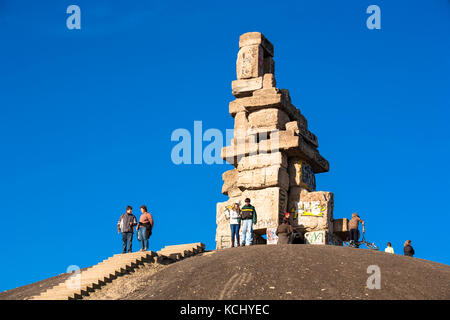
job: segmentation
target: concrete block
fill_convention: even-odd
[[[232,82],[232,94],[236,97],[243,97],[251,95],[252,92],[256,90],[262,89],[263,85],[263,80],[262,76],[257,78],[256,78],[236,80]]]
[[[237,80],[246,79],[261,77],[263,74],[263,48],[259,45],[249,45],[241,48],[238,53],[237,58],[236,66]]]

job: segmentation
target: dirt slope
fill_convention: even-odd
[[[265,245],[221,250],[211,255],[190,258],[168,266],[159,272],[143,278],[150,285],[123,296],[120,299],[450,299],[450,266],[419,259],[359,249],[329,246],[295,245],[279,246]],[[368,278],[367,268],[371,265],[379,266],[381,273],[381,290],[370,290],[365,286]]]
[[[189,258],[164,267],[148,265],[105,286],[102,290],[91,295],[88,299],[450,299],[450,266],[419,259],[367,250],[330,246],[296,245],[277,246],[273,245],[259,245],[255,246],[220,250]],[[60,280],[56,277],[27,286],[8,291],[0,294],[0,299],[25,299]],[[368,289],[366,285],[369,275],[366,269],[371,265],[379,266],[381,273],[381,289]]]
[[[38,295],[43,292],[61,283],[69,278],[71,274],[69,273],[64,273],[59,275],[37,282],[10,290],[6,291],[0,293],[0,300],[24,300],[28,299],[33,296]],[[85,271],[85,268],[80,270]]]

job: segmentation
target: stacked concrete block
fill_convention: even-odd
[[[222,177],[224,181],[222,193],[229,197],[228,201],[217,204],[217,226],[216,237],[217,249],[231,246],[229,222],[223,212],[234,203],[244,204],[245,198],[250,198],[257,211],[258,221],[254,228],[255,235],[262,235],[278,226],[288,210],[292,212],[293,226],[302,233],[322,231],[332,234],[333,208],[333,194],[324,192],[315,192],[316,186],[315,174],[329,171],[329,163],[319,154],[317,137],[309,131],[307,120],[292,103],[289,90],[276,88],[274,53],[274,46],[260,32],[249,32],[240,37],[236,66],[237,80],[232,82],[232,94],[237,98],[229,103],[229,113],[235,119],[234,136],[230,145],[222,149],[222,158],[233,165],[234,169],[225,172]],[[315,216],[308,216],[311,204],[317,210],[317,205],[326,208]],[[306,211],[301,208],[306,205]]]

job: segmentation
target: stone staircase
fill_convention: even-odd
[[[166,246],[156,253],[152,251],[117,254],[107,259],[96,265],[86,269],[80,273],[76,273],[67,280],[37,296],[32,297],[31,300],[67,300],[80,299],[99,289],[108,283],[121,276],[132,272],[137,268],[147,263],[172,263],[177,261],[204,251],[205,245],[200,243]]]
[[[159,255],[165,256],[171,259],[178,259],[188,257],[204,251],[205,247],[206,246],[202,243],[194,243],[190,244],[174,245],[166,246],[156,253]]]

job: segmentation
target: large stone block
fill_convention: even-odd
[[[291,131],[276,130],[271,132],[261,132],[267,136],[263,139],[260,139],[254,135],[248,134],[242,139],[233,139],[231,145],[223,148],[221,155],[224,160],[236,166],[239,159],[248,155],[253,154],[269,153],[274,152],[283,151],[290,157],[295,157],[305,159],[311,167],[314,173],[328,172],[329,168],[329,164],[327,160],[323,158],[315,148],[311,144],[306,142],[303,137],[294,135]]]
[[[306,128],[306,126],[301,126],[298,120],[290,122],[289,122],[285,124],[286,130],[286,131],[290,131],[294,132],[295,135],[301,135],[307,142],[311,143],[314,147],[318,148],[318,142],[317,137]]]
[[[288,165],[288,171],[290,179],[290,187],[303,187],[309,191],[315,191],[316,187],[316,182],[314,173],[311,167],[305,160],[297,158],[290,158]]]
[[[257,213],[257,223],[254,227],[255,232],[259,230],[264,231],[268,228],[272,227],[277,227],[280,221],[280,217],[285,215],[287,203],[287,191],[281,188],[275,187],[267,188],[260,190],[245,190],[242,194],[240,198],[243,204],[246,197],[251,198],[251,204],[254,206]]]
[[[233,203],[231,199],[229,201],[217,203],[216,212],[216,245],[217,249],[231,246],[230,239],[231,239],[230,234],[230,223],[225,214],[225,210],[227,206],[231,207]]]
[[[263,80],[262,76],[257,78],[256,78],[236,80],[232,82],[232,94],[236,97],[243,97],[251,95],[252,92],[263,88]]]
[[[311,232],[307,232],[304,234],[305,242],[306,244],[321,245],[333,245],[340,246],[342,245],[342,241],[333,234],[329,232],[325,231],[313,231]]]
[[[305,192],[305,189],[300,187],[294,187],[289,189],[289,200],[288,207],[295,209],[293,220],[294,225],[305,232],[318,231],[322,231],[324,230],[333,233],[333,214],[334,202],[333,193],[320,191],[316,192]]]
[[[344,241],[346,241],[349,237],[348,231],[349,233],[348,225],[349,219],[347,218],[343,218],[341,219],[337,219],[333,220],[333,231],[336,236],[340,239]]]
[[[238,171],[237,169],[233,169],[225,172],[222,174],[222,178],[224,182],[222,189],[222,193],[227,196],[230,190],[235,189],[237,185],[238,175]]]
[[[259,45],[263,47],[265,51],[268,56],[273,57],[274,55],[274,48],[272,43],[268,40],[259,32],[249,32],[244,34],[243,33],[240,37],[239,42],[239,47],[242,48],[246,46]]]
[[[229,103],[229,112],[233,117],[237,112],[244,111],[249,112],[270,107],[279,108],[288,114],[291,121],[298,120],[302,126],[307,126],[306,120],[298,108],[295,107],[291,102],[288,89],[278,89],[274,87],[265,87],[263,82],[263,88],[259,90],[254,91],[252,96],[239,98]]]
[[[263,62],[264,64],[263,55],[263,48],[259,45],[252,45],[250,46],[246,46],[240,49],[238,53],[236,65],[237,79],[245,79],[261,77],[263,74]]]
[[[263,77],[263,87],[264,89],[275,88],[276,86],[276,81],[274,73],[265,73]]]
[[[275,108],[266,108],[249,113],[248,118],[250,128],[255,128],[268,130],[285,129],[285,123],[289,122],[289,118],[287,114],[283,111],[279,109]]]
[[[271,187],[279,187],[287,191],[289,187],[289,177],[286,169],[278,165],[273,165],[273,166],[254,169],[253,170],[239,171],[236,186],[242,189],[259,189]]]
[[[288,167],[288,163],[287,156],[281,152],[277,152],[273,153],[269,153],[253,155],[241,158],[237,165],[237,169],[240,171],[248,170],[252,170],[258,168],[267,167],[275,165],[280,166],[286,168]]]
[[[216,216],[216,245],[218,249],[230,246],[230,234],[229,219],[226,218],[225,211],[227,206],[231,207],[235,203],[239,203],[241,207],[245,204],[245,199],[249,197],[257,213],[257,223],[253,228],[255,233],[264,234],[268,228],[275,228],[278,226],[280,219],[286,213],[287,197],[287,192],[280,188],[274,187],[258,190],[244,190],[241,195],[237,197],[233,197],[224,202],[217,203]]]

